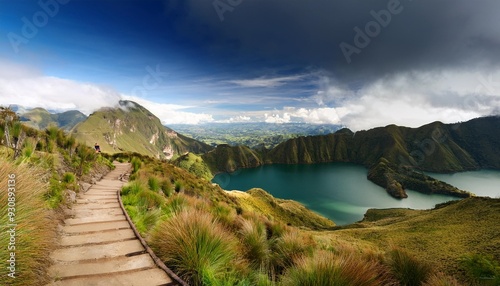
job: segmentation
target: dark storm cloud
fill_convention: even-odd
[[[178,26],[182,33],[217,58],[239,61],[248,58],[259,58],[268,62],[277,61],[323,68],[331,72],[336,77],[347,80],[367,80],[402,71],[451,69],[460,68],[480,68],[499,65],[500,47],[499,18],[496,13],[500,10],[500,1],[484,1],[452,0],[434,1],[400,0],[350,1],[257,0],[247,1],[228,0],[204,1],[193,0],[182,4],[186,12]],[[366,40],[361,45],[355,45],[356,26],[367,34],[365,29],[368,23],[372,37],[368,36],[370,41],[366,46]],[[359,50],[350,54],[350,64],[339,46],[342,42]],[[374,13],[381,15],[382,22],[374,17]],[[388,11],[391,18],[388,22],[387,14],[381,10]],[[371,20],[378,23],[379,30]]]

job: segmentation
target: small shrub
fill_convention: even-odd
[[[139,181],[137,180],[135,180],[131,182],[123,187],[121,193],[124,196],[131,194],[135,195],[145,190],[145,186]]]
[[[481,282],[485,285],[500,285],[500,264],[491,256],[479,254],[471,254],[463,257],[461,261],[462,268],[463,266],[467,274],[471,280],[477,282]]]
[[[158,179],[159,178],[153,177],[149,177],[148,182],[149,189],[152,191],[158,192],[160,189],[160,183]]]
[[[134,156],[131,160],[132,170],[132,174],[133,174],[137,173],[140,168],[142,164],[141,160],[139,158],[135,157]]]
[[[63,175],[63,182],[68,183],[74,183],[76,180],[76,178],[74,174],[70,172],[68,172]]]
[[[261,222],[243,219],[241,223],[241,228],[239,232],[244,249],[245,256],[250,262],[254,269],[268,269],[269,265],[271,252],[269,243],[267,239],[267,235],[265,225]]]
[[[276,266],[281,269],[285,269],[293,265],[293,262],[305,255],[311,254],[313,249],[313,245],[302,236],[298,230],[292,230],[287,232],[277,239],[275,245],[274,257]]]
[[[63,191],[63,186],[57,178],[52,177],[49,181],[49,190],[44,194],[44,198],[48,203],[51,208],[54,209],[58,208],[63,201],[64,200]]]
[[[138,205],[146,210],[149,210],[154,208],[158,208],[164,203],[164,199],[160,194],[153,192],[149,190],[143,190],[143,191],[137,194],[138,200]]]
[[[394,285],[391,281],[384,277],[381,265],[372,261],[366,261],[353,254],[345,254],[337,256],[333,253],[328,251],[320,250],[313,255],[297,259],[294,266],[288,269],[283,276],[281,284],[285,286],[289,285],[318,286],[324,285],[347,286],[355,285],[374,286],[379,286]]]
[[[419,286],[429,278],[432,273],[432,268],[426,263],[418,260],[414,257],[408,253],[400,249],[395,248],[389,252],[389,265],[394,276],[400,283],[401,285],[410,286]]]
[[[238,273],[235,272],[235,264],[238,264],[237,258],[238,246],[237,240],[229,233],[224,230],[213,218],[210,214],[196,210],[192,211],[183,211],[171,219],[163,222],[153,230],[151,241],[151,245],[159,255],[164,262],[168,265],[182,278],[191,285],[228,285],[223,281],[231,281],[232,285],[237,284]]]
[[[161,191],[166,195],[164,196],[170,197],[172,193],[172,185],[170,181],[171,180],[163,180],[160,185]]]
[[[177,193],[181,192],[184,188],[182,183],[180,181],[176,181],[175,184],[175,192]]]
[[[439,274],[435,274],[429,277],[426,282],[421,285],[423,286],[463,286],[463,285],[453,278],[440,273]]]
[[[23,160],[31,158],[35,150],[36,146],[36,141],[34,138],[28,137],[24,142],[24,147],[22,150],[22,152]]]
[[[167,213],[176,214],[180,213],[188,204],[186,198],[179,194],[171,197],[169,199],[166,204],[165,210]]]
[[[133,216],[131,216],[134,223],[134,224],[139,232],[143,235],[144,235],[150,230],[159,222],[161,216],[161,212],[158,208],[153,210],[142,212],[138,212]]]

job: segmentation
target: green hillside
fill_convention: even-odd
[[[500,244],[497,225],[500,218],[500,199],[472,198],[443,204],[432,210],[419,211],[406,209],[369,210],[362,222],[337,228],[334,223],[312,212],[297,202],[275,198],[261,189],[253,189],[246,192],[232,192],[224,191],[206,180],[164,162],[142,157],[137,171],[130,177],[134,180],[122,190],[123,201],[134,222],[158,256],[190,285],[224,285],[230,281],[230,285],[451,285],[496,285],[500,280]],[[303,277],[315,282],[302,284],[299,279]],[[318,283],[317,276],[334,282]],[[197,157],[191,157],[188,161],[194,161]]]
[[[114,108],[104,108],[91,114],[87,119],[76,126],[71,131],[79,142],[84,142],[91,147],[98,142],[102,151],[108,153],[127,152],[135,152],[159,158],[171,159],[187,152],[202,153],[207,152],[213,148],[208,145],[182,135],[162,125],[159,119],[146,109],[136,103],[129,101],[120,101],[118,107]]]
[[[243,168],[257,167],[263,164],[262,155],[261,153],[249,148],[245,146],[232,146],[225,144],[219,144],[217,148],[207,153],[202,156],[203,159],[210,168],[212,173],[227,172],[232,172],[238,169]]]
[[[24,124],[40,130],[43,130],[50,126],[55,126],[67,131],[71,130],[74,126],[83,121],[87,118],[84,114],[79,111],[74,110],[61,113],[50,114],[47,110],[41,108],[35,108],[28,111],[24,112],[20,114],[20,118],[23,123]]]
[[[498,264],[500,260],[500,240],[498,223],[500,219],[500,199],[482,198],[470,198],[439,205],[436,209],[426,210],[391,209],[382,210],[372,209],[367,212],[363,221],[332,233],[324,233],[320,235],[334,236],[339,238],[348,238],[355,237],[360,240],[370,242],[382,248],[397,246],[405,249],[418,256],[421,260],[431,262],[432,268],[466,280],[470,274],[464,261],[471,257],[480,257],[492,265]],[[500,267],[495,270],[493,265],[492,271],[497,273],[496,282],[487,276],[492,274],[484,274],[483,283],[474,284],[473,281],[468,281],[467,285],[499,285],[500,279]]]

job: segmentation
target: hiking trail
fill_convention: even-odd
[[[108,286],[117,285],[181,285],[176,278],[172,279],[168,274],[157,265],[137,236],[128,221],[120,204],[119,193],[125,182],[121,180],[124,174],[130,170],[130,163],[115,163],[116,168],[110,172],[86,192],[78,194],[77,200],[67,214],[59,234],[59,246],[50,256],[54,263],[50,268],[49,272],[54,281],[49,286],[64,285],[74,286],[104,285]]]

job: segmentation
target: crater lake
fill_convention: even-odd
[[[219,184],[223,189],[244,191],[254,188],[262,188],[277,198],[295,200],[303,204],[312,210],[332,220],[338,225],[345,225],[361,220],[368,208],[398,208],[429,209],[440,203],[459,199],[451,196],[439,195],[427,195],[407,189],[408,198],[400,200],[389,196],[384,189],[367,180],[367,169],[360,165],[349,163],[331,163],[304,165],[290,165],[276,164],[247,169],[242,169],[230,174],[226,173],[219,174],[214,177],[213,182]],[[461,175],[473,176],[487,180],[495,180],[487,184],[500,186],[500,171],[476,171],[471,175],[470,172],[436,177],[446,182],[453,184],[453,180],[467,181],[467,179],[459,179]],[[485,195],[485,193],[494,193],[493,190],[482,191],[479,195]],[[475,186],[481,186],[480,182],[476,181]],[[473,189],[464,189],[474,193]]]

